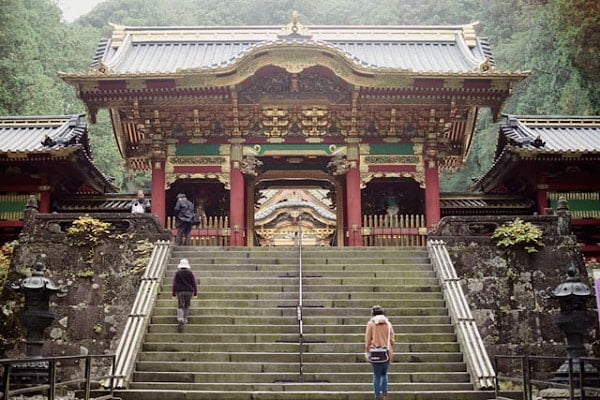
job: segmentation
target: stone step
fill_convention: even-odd
[[[114,395],[125,400],[360,400],[371,399],[373,395],[372,391],[354,391],[344,390],[336,392],[332,391],[323,392],[317,385],[307,385],[303,391],[288,390],[284,391],[251,391],[237,390],[225,391],[221,390],[199,391],[175,390],[155,390],[150,391],[142,389],[117,390]],[[402,391],[390,392],[390,397],[394,400],[489,400],[494,398],[494,393],[487,391],[461,390],[450,391],[444,390],[430,390],[426,391],[406,389]]]
[[[298,371],[290,372],[275,372],[259,371],[255,373],[234,373],[222,371],[216,372],[191,372],[185,369],[174,372],[134,372],[134,382],[150,382],[154,383],[165,382],[171,383],[178,382],[186,384],[191,383],[201,383],[248,384],[277,384],[281,382],[292,382],[298,380]],[[448,383],[469,382],[469,375],[465,372],[428,372],[416,373],[395,372],[390,370],[388,373],[389,381],[396,385],[404,383]],[[316,381],[329,382],[329,384],[349,383],[354,384],[360,383],[364,384],[372,382],[372,373],[369,365],[363,364],[363,372],[338,371],[334,372],[329,371],[322,373],[312,373],[304,372],[304,379],[310,381]]]
[[[348,294],[369,292],[370,293],[386,293],[409,292],[441,292],[439,284],[425,285],[403,285],[375,284],[367,285],[363,284],[343,285],[345,286],[330,284],[326,285],[320,284],[314,284],[303,286],[303,292],[342,292]],[[291,284],[277,284],[265,285],[249,284],[245,285],[239,284],[228,284],[226,280],[221,280],[216,283],[211,284],[210,289],[219,291],[242,292],[254,291],[259,292],[289,292],[298,293],[298,286]],[[162,285],[162,291],[168,293],[172,292],[172,286],[170,282]]]
[[[188,362],[142,361],[136,362],[136,370],[140,372],[183,372],[189,373],[204,372],[230,372],[234,370],[239,373],[250,373],[254,374],[269,373],[298,373],[298,359],[294,361],[286,362],[249,362],[245,360],[236,362],[232,361],[226,363],[220,362]],[[467,369],[463,362],[449,363],[404,363],[398,362],[393,364],[393,371],[389,373],[395,375],[414,373],[429,373],[433,371],[447,373],[455,372],[462,373]],[[321,362],[313,363],[303,363],[303,373],[328,373],[332,371],[350,373],[370,373],[363,359],[361,363],[325,363]],[[410,380],[417,383],[417,380]]]
[[[204,307],[199,307],[192,301],[190,309],[191,316],[221,315],[228,316],[267,316],[271,317],[296,315],[296,311],[295,307],[246,308]],[[303,312],[305,317],[316,316],[325,316],[332,315],[349,317],[353,316],[357,317],[362,316],[364,320],[369,317],[370,307],[364,307],[362,308],[339,308],[335,309],[327,308],[304,308]],[[398,316],[415,316],[419,315],[426,316],[442,316],[447,315],[448,310],[444,307],[391,307],[387,309],[387,313],[394,318]],[[154,315],[159,316],[170,315],[174,315],[175,309],[175,305],[168,307],[156,307],[154,310]]]
[[[194,309],[199,308],[209,308],[213,307],[228,308],[263,308],[296,307],[298,302],[296,299],[250,300],[226,300],[220,298],[216,299],[192,299]],[[335,308],[369,308],[373,306],[375,299],[353,300],[349,300],[303,299],[303,306],[307,308],[317,307],[330,309]],[[400,300],[390,299],[386,299],[379,303],[386,308],[432,307],[441,308],[445,306],[444,300],[420,299],[406,299]],[[172,299],[159,299],[156,303],[156,307],[177,307],[177,301]],[[333,309],[332,314],[337,313]]]
[[[421,286],[434,286],[439,284],[437,278],[431,277],[411,277],[398,276],[390,278],[372,278],[344,277],[336,278],[332,277],[304,278],[302,283],[308,287],[319,285],[351,286],[360,285],[398,285]],[[222,277],[204,277],[200,283],[201,285],[209,287],[221,285],[247,285],[257,287],[257,286],[282,285],[292,285],[298,288],[298,277],[244,277],[230,276],[226,278]]]
[[[430,262],[429,258],[416,256],[398,256],[382,257],[378,256],[360,257],[348,254],[343,256],[335,257],[302,257],[303,265],[353,264],[358,263],[361,265],[412,264],[425,264]],[[181,258],[187,258],[192,267],[199,265],[235,265],[240,264],[244,265],[253,264],[276,265],[298,265],[298,257],[279,258],[263,257],[255,257],[247,258],[241,257],[237,258],[223,257],[207,257],[199,253],[197,256],[172,256],[169,266],[175,266]]]
[[[368,264],[354,263],[350,260],[342,264],[332,264],[322,265],[318,264],[304,265],[303,268],[304,275],[315,274],[324,274],[327,272],[350,272],[354,271],[359,272],[369,271],[376,272],[394,272],[401,273],[404,271],[432,271],[431,264],[418,264],[414,263],[396,264],[387,264],[383,265],[377,264]],[[199,262],[191,265],[194,272],[220,272],[237,273],[242,271],[249,272],[256,271],[292,273],[297,274],[299,268],[297,263],[285,264],[268,264],[247,263],[220,265],[207,264]],[[177,260],[167,266],[166,273],[172,273],[177,270],[178,265]]]
[[[227,353],[232,352],[277,352],[298,353],[300,345],[296,342],[292,343],[196,343],[156,342],[145,341],[143,345],[143,351],[181,351],[185,352],[210,353],[215,351]],[[442,342],[438,343],[397,343],[394,347],[394,352],[432,352],[436,353],[443,352],[448,352],[455,353],[459,351],[459,345],[455,342]],[[354,353],[361,348],[361,343],[304,343],[304,353]]]
[[[283,299],[298,301],[298,292],[261,292],[257,291],[247,292],[213,291],[213,287],[199,287],[198,300],[207,299],[229,299],[260,300]],[[325,299],[330,300],[372,300],[376,295],[372,292],[314,292],[308,291],[303,294],[304,301]],[[442,300],[443,296],[441,292],[397,292],[393,294],[394,300],[411,300],[417,298],[424,300]],[[170,292],[163,291],[159,293],[158,299],[171,299],[172,297]]]
[[[273,247],[269,248],[265,247],[232,247],[228,248],[224,247],[187,247],[175,247],[173,251],[173,256],[195,254],[209,256],[214,255],[225,256],[229,256],[243,255],[247,256],[256,255],[261,255],[269,257],[297,255],[299,251],[298,247],[278,248]],[[384,254],[388,255],[411,254],[415,254],[427,256],[427,250],[423,247],[345,247],[341,248],[333,247],[320,248],[304,247],[302,252],[304,256],[308,257],[312,256],[345,255],[349,254],[359,256],[379,255]]]
[[[399,271],[395,270],[387,271],[372,270],[356,271],[332,270],[327,271],[321,270],[312,272],[304,271],[303,276],[304,279],[324,278],[377,278],[392,279],[397,277],[408,278],[436,278],[435,272],[428,270],[411,270]],[[266,270],[236,271],[235,276],[239,278],[298,278],[298,270],[285,270]],[[194,268],[194,275],[201,280],[205,278],[219,277],[229,279],[232,275],[232,271],[228,270],[207,270],[199,268]],[[176,272],[176,269],[166,272],[165,279],[172,279]]]
[[[298,367],[299,353],[267,352],[232,352],[226,353],[220,352],[202,354],[203,363],[198,364],[198,353],[182,351],[142,351],[140,355],[140,361],[159,361],[163,363],[192,361],[198,365],[210,364],[218,363],[226,367],[229,363],[267,363],[271,364],[288,363],[295,363]],[[394,364],[409,364],[417,369],[419,365],[435,364],[440,368],[449,363],[453,365],[463,364],[463,357],[460,352],[404,352],[394,351]],[[364,354],[354,348],[355,352],[335,353],[307,353],[303,355],[304,362],[322,366],[329,369],[332,364],[342,363],[361,366],[364,362]]]
[[[252,392],[257,391],[311,391],[310,386],[315,386],[314,390],[329,391],[363,391],[372,394],[372,382],[356,383],[349,382],[343,383],[338,383],[316,382],[311,384],[306,381],[302,383],[297,382],[275,383],[251,383],[239,382],[227,385],[227,384],[211,382],[196,383],[174,382],[133,382],[130,386],[131,389],[138,389],[143,388],[153,390],[169,389],[173,390],[200,391],[204,390],[217,391],[233,390],[238,391]],[[442,383],[389,383],[389,392],[404,391],[417,391],[429,390],[440,391],[467,390],[472,389],[472,384],[467,382],[444,382]]]
[[[194,333],[230,334],[235,333],[245,333],[250,332],[266,334],[267,333],[298,333],[298,324],[255,324],[251,325],[233,324],[228,325],[216,324],[195,324],[191,323],[185,326],[185,332],[189,334]],[[397,335],[402,335],[406,333],[441,333],[450,334],[454,333],[454,328],[451,324],[405,325],[394,324],[394,329]],[[307,325],[304,329],[305,335],[320,334],[364,333],[365,325]],[[148,332],[153,333],[165,333],[174,334],[178,333],[178,327],[174,320],[167,324],[150,324],[148,328]]]
[[[221,315],[209,316],[199,316],[191,315],[189,319],[189,326],[200,325],[221,324],[221,326],[242,324],[240,325],[265,325],[269,326],[278,325],[297,325],[296,314],[285,316],[255,318],[254,316],[225,316]],[[364,330],[365,322],[365,315],[354,317],[332,316],[304,316],[305,330],[312,326],[317,327],[323,327],[329,324],[333,326],[356,325],[362,325]],[[394,316],[392,320],[395,326],[399,324],[409,325],[450,324],[450,317],[446,315],[442,316]],[[173,309],[170,314],[161,316],[157,315],[153,315],[151,319],[151,324],[175,324],[175,312]]]
[[[146,340],[153,342],[188,343],[224,343],[228,344],[235,343],[274,343],[283,342],[285,343],[298,341],[298,333],[270,333],[266,334],[260,333],[233,333],[227,334],[223,333],[219,334],[211,333],[189,333],[186,328],[184,333],[174,335],[171,333],[151,333],[146,334]],[[396,343],[427,343],[450,342],[456,340],[456,336],[452,333],[403,333],[396,336]],[[354,343],[358,344],[363,343],[364,337],[364,332],[359,333],[335,334],[306,334],[304,337],[305,341],[311,341],[327,343]]]

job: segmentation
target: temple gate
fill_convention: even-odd
[[[488,106],[496,117],[514,85],[528,74],[497,71],[486,40],[475,35],[475,25],[436,27],[383,27],[303,26],[294,18],[286,27],[165,27],[153,28],[113,26],[112,39],[102,41],[90,72],[66,75],[62,78],[74,85],[89,111],[92,123],[99,108],[108,108],[119,148],[129,168],[152,171],[152,210],[165,223],[169,223],[176,193],[182,190],[204,209],[210,222],[194,233],[216,244],[238,246],[256,244],[255,191],[284,182],[289,187],[321,188],[332,193],[331,212],[336,212],[335,232],[329,244],[356,246],[365,244],[418,245],[440,217],[439,170],[460,167],[469,151],[479,108]]]

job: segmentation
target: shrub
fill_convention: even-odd
[[[111,224],[106,222],[101,221],[88,215],[84,215],[73,221],[72,226],[67,229],[67,235],[72,239],[72,244],[77,246],[96,245],[102,239],[107,237],[110,232]]]
[[[495,229],[492,237],[496,242],[497,247],[509,250],[515,250],[522,249],[529,253],[534,253],[544,246],[542,239],[543,234],[542,230],[531,223],[525,222],[519,218],[517,218],[513,221],[505,224]]]

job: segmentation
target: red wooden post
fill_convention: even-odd
[[[538,185],[537,189],[536,190],[537,210],[539,215],[543,215],[545,214],[545,210],[550,207],[549,202],[547,196],[547,186],[545,185]]]
[[[348,243],[349,246],[362,246],[362,213],[361,200],[360,177],[358,166],[356,165],[349,169],[346,175],[346,203],[347,215]]]
[[[428,230],[431,230],[434,225],[438,223],[441,218],[440,206],[439,183],[439,175],[437,162],[431,161],[425,161],[426,166],[425,171],[425,204],[426,208],[425,212],[426,216],[426,223]]]
[[[39,212],[42,213],[50,213],[50,209],[51,199],[50,192],[51,188],[47,183],[47,179],[44,179],[44,184],[40,186],[39,187],[40,194],[39,205]]]
[[[164,161],[152,161],[151,199],[151,212],[156,215],[164,228],[166,225],[166,203],[165,180],[165,165]]]
[[[230,192],[230,226],[231,238],[230,242],[231,246],[245,246],[243,234],[245,230],[244,222],[245,218],[244,184],[244,178],[239,168],[239,162],[235,161],[231,165],[230,180],[231,189]]]

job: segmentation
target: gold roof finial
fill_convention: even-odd
[[[299,15],[297,11],[295,10],[293,11],[292,12],[291,19],[291,23],[292,27],[291,28],[294,33],[298,32],[298,19]]]
[[[281,30],[278,34],[278,38],[284,38],[293,36],[296,37],[300,37],[308,39],[312,37],[312,35],[307,28],[302,25],[299,21],[299,13],[294,10],[291,16],[291,22],[281,29]]]

